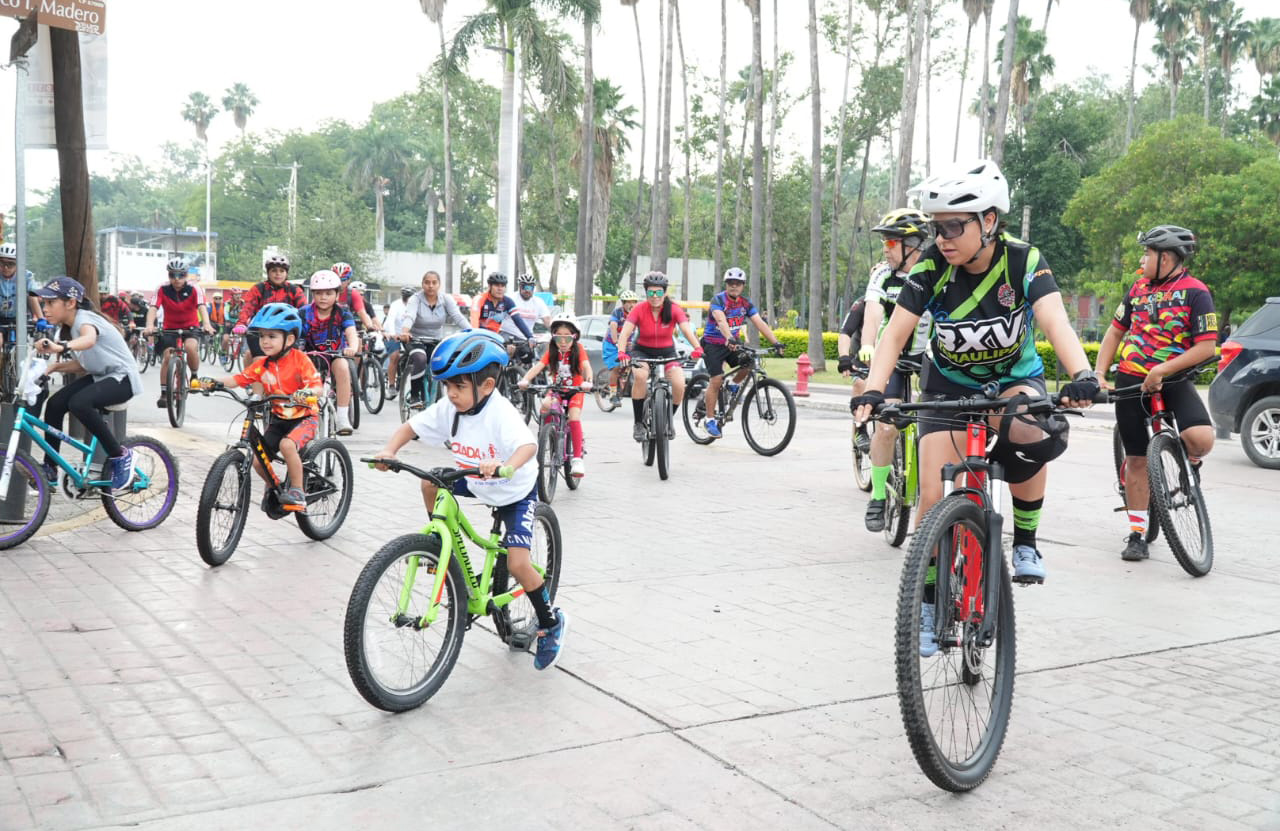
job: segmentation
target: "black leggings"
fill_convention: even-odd
[[[128,379],[102,378],[96,379],[90,375],[85,375],[66,385],[55,394],[49,398],[45,406],[45,421],[49,426],[61,430],[66,413],[72,413],[100,443],[108,458],[122,454],[123,448],[108,426],[99,408],[126,402],[134,396]],[[46,433],[46,439],[53,450],[59,450],[60,440]],[[45,461],[53,464],[52,458],[46,453]]]

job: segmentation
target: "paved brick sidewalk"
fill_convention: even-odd
[[[394,820],[461,828],[471,818],[541,827],[916,828],[945,819],[991,827],[1280,828],[1279,636],[1274,613],[1280,594],[1267,533],[1280,483],[1224,444],[1206,477],[1220,560],[1211,577],[1191,581],[1160,545],[1146,564],[1121,563],[1109,478],[1109,436],[1081,433],[1056,468],[1042,536],[1051,574],[1047,586],[1017,592],[1019,672],[1012,725],[996,773],[978,792],[959,799],[934,789],[917,770],[902,734],[892,676],[891,617],[901,554],[860,529],[864,497],[849,482],[845,418],[805,410],[792,448],[772,460],[751,454],[736,431],[708,449],[677,439],[670,482],[639,464],[627,418],[588,412],[589,476],[580,491],[560,494],[555,507],[565,532],[566,568],[560,598],[575,620],[562,671],[536,674],[527,655],[510,654],[480,625],[470,631],[457,668],[440,694],[419,711],[393,717],[370,709],[350,686],[341,650],[341,620],[354,578],[373,549],[423,520],[413,480],[357,468],[354,511],[340,533],[325,544],[307,541],[289,519],[274,523],[255,511],[240,549],[222,569],[206,569],[193,549],[194,498],[226,424],[196,424],[182,433],[152,427],[180,456],[184,485],[174,516],[157,531],[128,535],[107,523],[54,533],[0,556],[0,828],[354,828]],[[350,443],[353,457],[376,448],[393,423],[381,415]]]

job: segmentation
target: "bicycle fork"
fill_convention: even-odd
[[[19,408],[14,417],[14,425],[7,448],[0,477],[0,496],[7,494],[21,434],[21,429],[25,416],[25,408]]]

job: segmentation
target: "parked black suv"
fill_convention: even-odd
[[[1265,468],[1280,469],[1280,297],[1271,297],[1222,344],[1218,373],[1209,389],[1209,409],[1220,438],[1231,432],[1240,432],[1244,451],[1255,464]]]

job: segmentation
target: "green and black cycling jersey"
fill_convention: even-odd
[[[1051,270],[1036,248],[1006,234],[997,239],[991,267],[980,275],[949,265],[935,244],[930,246],[910,273],[897,297],[897,304],[914,315],[931,314],[934,326],[928,350],[932,365],[943,378],[966,388],[979,389],[989,381],[1001,383],[1044,375],[1044,366],[1035,348],[1033,306],[1039,299],[1059,291]]]

